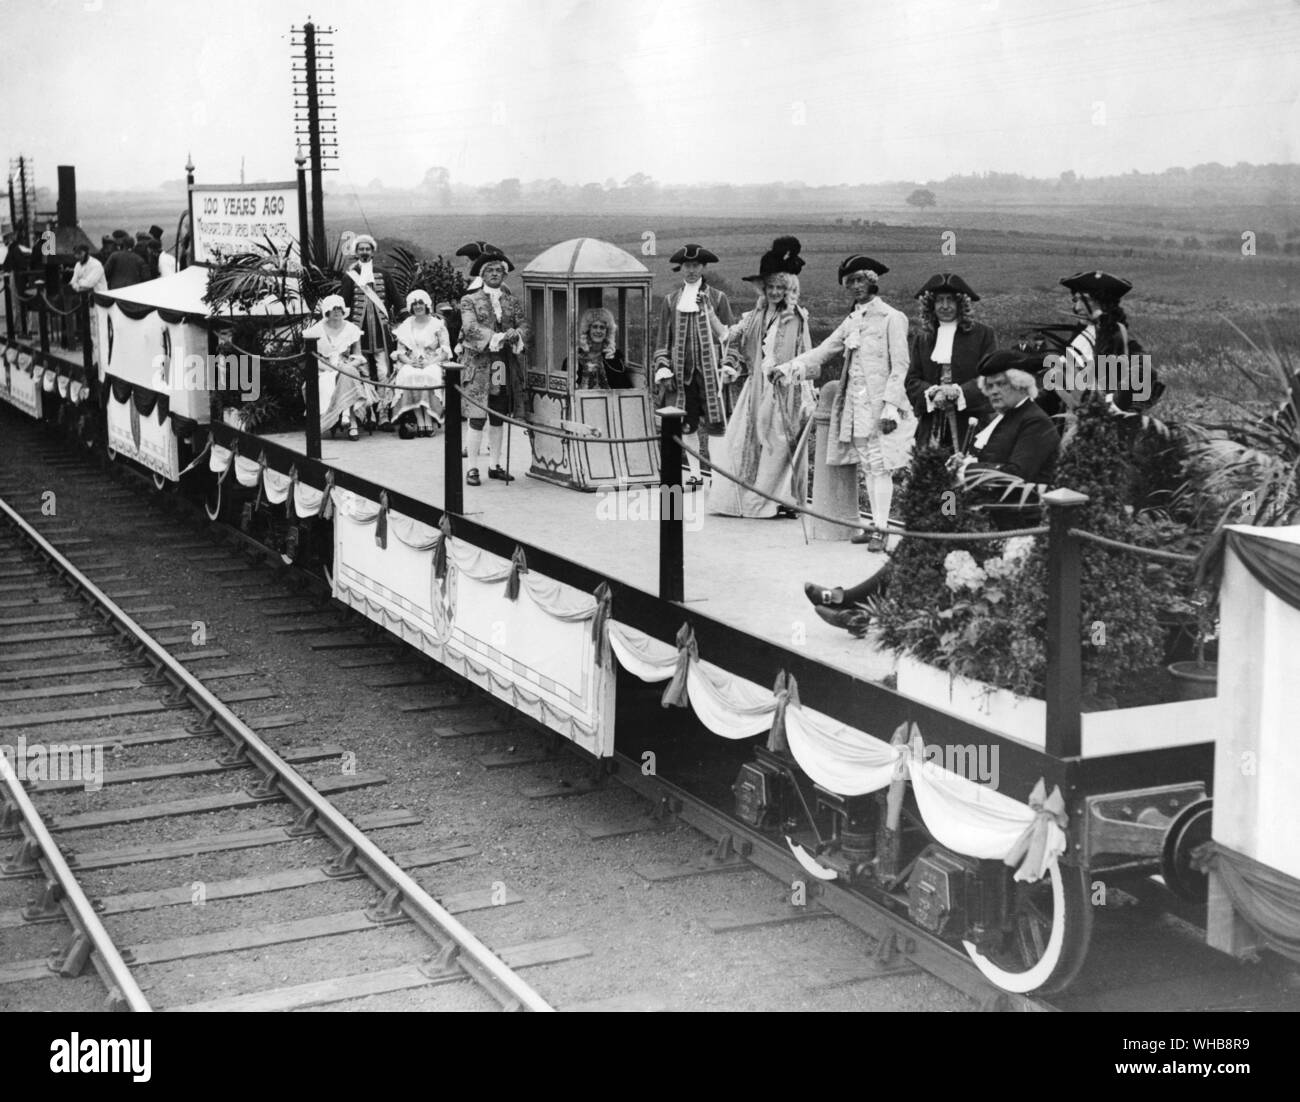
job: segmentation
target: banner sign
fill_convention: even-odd
[[[287,247],[298,257],[298,224],[297,185],[293,182],[247,185],[195,185],[191,190],[194,226],[195,262],[214,263],[233,254],[266,250],[268,239],[282,255]]]

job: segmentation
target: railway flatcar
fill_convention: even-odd
[[[447,364],[447,434],[429,463],[398,462],[407,443],[381,437],[315,451],[301,432],[259,436],[207,414],[209,388],[175,386],[187,356],[213,351],[213,321],[203,304],[204,268],[192,269],[96,299],[102,362],[89,382],[103,387],[101,432],[112,454],[139,462],[162,482],[175,480],[206,451],[196,476],[215,516],[229,520],[235,501],[277,518],[267,532],[324,532],[318,563],[336,599],[574,745],[600,768],[618,753],[636,760],[660,727],[733,740],[743,761],[729,792],[714,802],[734,838],[778,840],[792,869],[813,881],[835,881],[911,924],[918,936],[967,955],[994,986],[1019,995],[1064,990],[1085,963],[1098,896],[1114,885],[1156,877],[1177,897],[1207,901],[1209,943],[1237,955],[1262,947],[1293,955],[1300,848],[1293,794],[1300,767],[1291,718],[1300,706],[1300,528],[1232,528],[1223,579],[1219,693],[1204,699],[1085,714],[1080,707],[1080,597],[1078,495],[1064,488],[1045,495],[1049,552],[1047,697],[1041,702],[1016,698],[901,658],[892,689],[825,645],[776,643],[763,609],[790,596],[757,577],[729,604],[736,577],[711,551],[725,526],[690,533],[691,570],[719,569],[709,605],[678,590],[688,517],[663,514],[651,525],[597,527],[590,497],[543,483],[485,488],[469,508],[464,495],[457,364]],[[51,366],[54,356],[8,326],[5,345],[6,394],[29,395],[30,370]],[[680,419],[662,410],[657,471],[680,497]],[[572,336],[572,310],[547,313],[560,332],[542,338],[561,350]],[[764,552],[794,570],[809,552],[796,541]],[[657,489],[628,486],[618,508]]]

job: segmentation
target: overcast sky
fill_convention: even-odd
[[[1,156],[34,156],[40,185],[55,188],[54,165],[76,164],[80,189],[148,186],[180,177],[191,150],[200,182],[238,182],[242,154],[249,178],[291,179],[294,150],[289,28],[311,16],[334,29],[341,183],[415,186],[430,166],[446,166],[457,184],[557,177],[569,184],[619,179],[641,171],[665,183],[801,181],[817,184],[939,179],[951,173],[995,170],[1053,177],[1068,168],[1087,176],[1214,162],[1296,161],[1300,122],[1300,2],[1292,0],[807,0],[497,0],[477,3],[335,0],[0,0]]]

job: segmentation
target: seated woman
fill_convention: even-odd
[[[393,392],[392,415],[402,439],[434,435],[435,425],[442,426],[443,405],[435,389],[417,389],[421,387],[436,388],[443,384],[441,364],[452,359],[451,344],[445,323],[432,313],[432,299],[425,291],[416,288],[407,295],[406,304],[409,315],[393,332],[396,344],[394,358],[399,366],[393,381],[399,388]]]
[[[576,389],[624,389],[631,386],[631,380],[617,345],[617,326],[611,312],[603,307],[586,310],[580,319],[577,352],[577,368],[574,381]]]
[[[365,364],[360,348],[361,330],[346,319],[346,305],[340,295],[329,295],[320,302],[322,319],[304,330],[304,337],[316,337],[319,374],[320,432],[330,431],[333,436],[341,426],[350,440],[359,439],[358,423],[365,419],[369,408],[377,399],[374,388],[358,374]]]

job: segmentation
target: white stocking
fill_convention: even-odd
[[[502,441],[504,425],[489,425],[488,432],[490,458],[489,460],[490,466],[504,467],[504,454],[502,448]]]
[[[684,452],[692,478],[699,478],[701,470],[700,461],[697,456],[688,452]],[[698,432],[691,434],[683,434],[684,442],[699,451],[700,447],[700,434]]]
[[[467,439],[468,443],[467,447],[469,466],[477,469],[483,434],[482,428],[468,427]]]
[[[891,474],[884,474],[869,474],[869,495],[871,502],[873,520],[877,527],[883,528],[888,526],[894,488]]]

